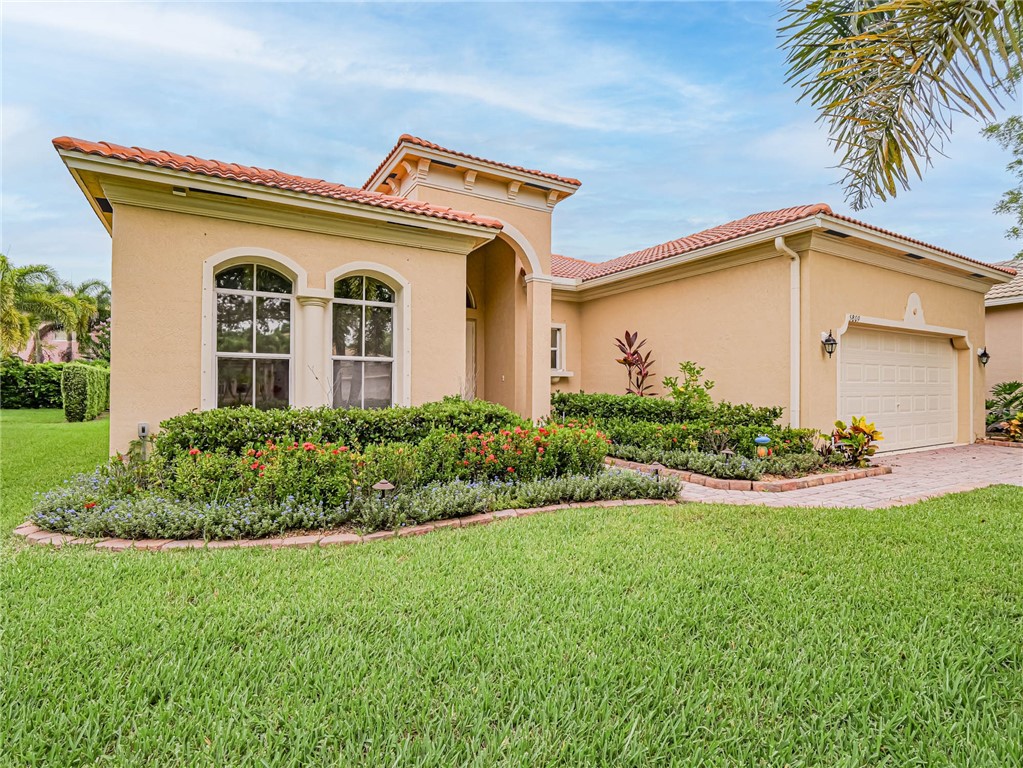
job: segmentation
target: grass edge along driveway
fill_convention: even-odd
[[[51,411],[15,420],[1,413],[3,634],[0,638],[0,765],[334,765],[1011,765],[1023,760],[1023,489],[999,487],[884,511],[739,508],[715,505],[579,510],[365,547],[299,551],[238,551],[112,554],[81,549],[54,551],[18,545],[7,534],[23,518],[33,490],[73,469],[87,469],[105,454],[106,426],[53,424]]]

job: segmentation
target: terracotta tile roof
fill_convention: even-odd
[[[552,275],[557,277],[572,278],[584,278],[590,269],[598,265],[593,263],[559,254],[552,254]]]
[[[909,243],[925,246],[968,262],[996,268],[1014,275],[1014,270],[978,261],[865,223],[845,216],[835,214],[827,204],[818,203],[758,213],[681,238],[600,263],[591,263],[573,259],[569,263],[566,256],[552,262],[552,272],[554,276],[579,279],[586,281],[614,274],[710,246],[726,242],[814,216],[823,215],[850,222],[875,231],[897,237]]]
[[[581,186],[581,182],[577,179],[526,168],[483,158],[466,153],[448,149],[432,142],[409,134],[402,134],[395,145],[385,158],[369,177],[363,186],[364,190],[386,165],[387,166],[399,148],[404,144],[409,144],[511,170],[545,179],[551,180],[574,186]]]
[[[264,187],[283,190],[440,219],[498,229],[503,227],[498,220],[440,206],[360,189],[326,181],[288,174],[277,171],[181,155],[164,151],[155,151],[137,147],[127,147],[105,142],[92,142],[64,136],[53,139],[53,145],[58,149],[154,166],[204,176],[226,179]]]
[[[998,263],[997,266],[1014,269],[1016,273],[1016,277],[1009,282],[993,286],[986,294],[986,299],[1002,299],[1017,298],[1023,302],[1023,256],[1019,256],[1013,259]]]

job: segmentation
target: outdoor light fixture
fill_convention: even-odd
[[[656,461],[650,465],[651,474],[659,483],[660,477],[661,471],[665,469],[665,466],[660,463]]]
[[[824,349],[827,353],[830,359],[837,347],[838,343],[832,334],[830,329],[826,334],[822,333],[821,336],[821,342]]]
[[[978,351],[978,359],[982,366],[986,366],[990,359],[990,356],[985,346]]]
[[[383,479],[372,486],[373,490],[379,491],[381,500],[382,499],[386,498],[387,493],[396,487],[386,479]]]

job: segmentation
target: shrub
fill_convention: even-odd
[[[591,474],[599,470],[607,453],[608,441],[598,430],[550,424],[545,427],[526,429],[519,427],[498,432],[474,432],[466,434],[434,432],[418,446],[421,457],[422,479],[426,482],[457,479],[472,480],[512,479],[521,481],[572,474]]]
[[[96,502],[107,490],[107,480],[99,473],[72,478],[67,484],[42,496],[31,516],[33,523],[49,530],[85,537],[236,539],[262,537],[297,530],[325,531],[350,524],[368,531],[392,528],[400,525],[504,509],[575,501],[586,502],[609,498],[674,498],[680,487],[674,478],[657,479],[637,473],[610,470],[591,476],[564,476],[521,483],[454,481],[396,493],[386,498],[363,492],[337,506],[286,499],[279,503],[268,503],[248,498],[193,500],[174,499],[154,491]]]
[[[713,406],[709,412],[692,409],[688,404],[655,398],[625,395],[575,393],[552,393],[552,418],[562,421],[573,419],[604,421],[608,419],[626,419],[664,424],[677,424],[703,420],[721,425],[772,426],[782,416],[783,409],[779,407],[762,407],[745,404],[739,405],[723,402]]]
[[[436,429],[455,432],[492,431],[527,425],[523,419],[505,407],[484,401],[465,401],[458,398],[446,399],[416,407],[399,407],[375,410],[318,408],[275,410],[261,410],[250,407],[226,408],[184,414],[164,421],[155,439],[156,450],[169,457],[185,454],[193,447],[205,452],[219,450],[237,454],[251,448],[259,448],[269,440],[276,444],[289,444],[295,441],[342,444],[357,450],[383,443],[418,443]]]
[[[103,366],[71,363],[64,366],[61,381],[61,389],[65,418],[70,422],[76,422],[93,420],[109,407],[109,370]]]
[[[874,455],[877,449],[875,442],[883,440],[883,434],[876,429],[874,423],[867,423],[864,417],[853,417],[848,427],[840,420],[835,422],[835,429],[833,436],[836,446],[845,457],[848,462],[858,467],[865,467],[870,466],[870,457]]]
[[[755,438],[764,434],[771,438],[770,453],[778,456],[812,451],[815,431],[806,429],[796,429],[787,427],[739,426],[718,427],[708,422],[700,421],[683,424],[663,424],[623,419],[613,419],[597,422],[614,444],[609,451],[612,455],[617,455],[618,446],[635,446],[652,450],[700,450],[716,453],[729,447],[737,453],[750,458],[757,457]]]
[[[991,390],[991,398],[985,401],[985,407],[987,411],[986,424],[990,426],[999,422],[1011,419],[1015,414],[1023,409],[1023,382],[1015,381],[1008,381],[995,384]]]
[[[681,383],[679,376],[665,377],[662,383],[672,400],[693,413],[703,413],[710,414],[714,406],[709,391],[716,383],[706,379],[701,382],[705,368],[692,361],[685,361],[679,364],[679,372],[681,376]]]
[[[61,393],[61,377],[65,363],[49,363],[29,364],[16,357],[5,356],[0,361],[0,407],[7,409],[32,408],[61,408],[63,403]]]
[[[826,461],[816,453],[771,456],[761,459],[737,455],[729,457],[698,451],[679,451],[650,449],[634,446],[623,446],[614,453],[618,458],[645,463],[658,462],[669,468],[683,470],[721,479],[736,479],[759,480],[765,475],[775,475],[787,477],[795,477],[818,472],[826,467]]]

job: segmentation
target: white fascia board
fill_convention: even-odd
[[[818,227],[838,231],[881,246],[905,252],[912,252],[938,263],[970,274],[975,273],[999,283],[1009,282],[1014,277],[992,266],[961,259],[897,235],[889,235],[863,226],[822,214],[817,214]]]
[[[391,154],[387,163],[367,183],[364,189],[371,190],[384,183],[384,179],[394,170],[406,154],[455,165],[460,168],[477,171],[486,175],[556,190],[566,196],[573,194],[578,190],[578,186],[541,176],[516,170],[499,165],[469,158],[424,147],[418,144],[403,142]]]
[[[338,213],[383,222],[400,223],[419,228],[455,234],[476,236],[485,235],[489,241],[501,230],[480,225],[465,223],[392,209],[257,185],[251,183],[200,175],[127,161],[86,155],[77,152],[59,150],[69,169],[111,175],[129,179],[181,186],[217,193],[232,190],[238,197],[272,203],[289,205],[331,213]]]

